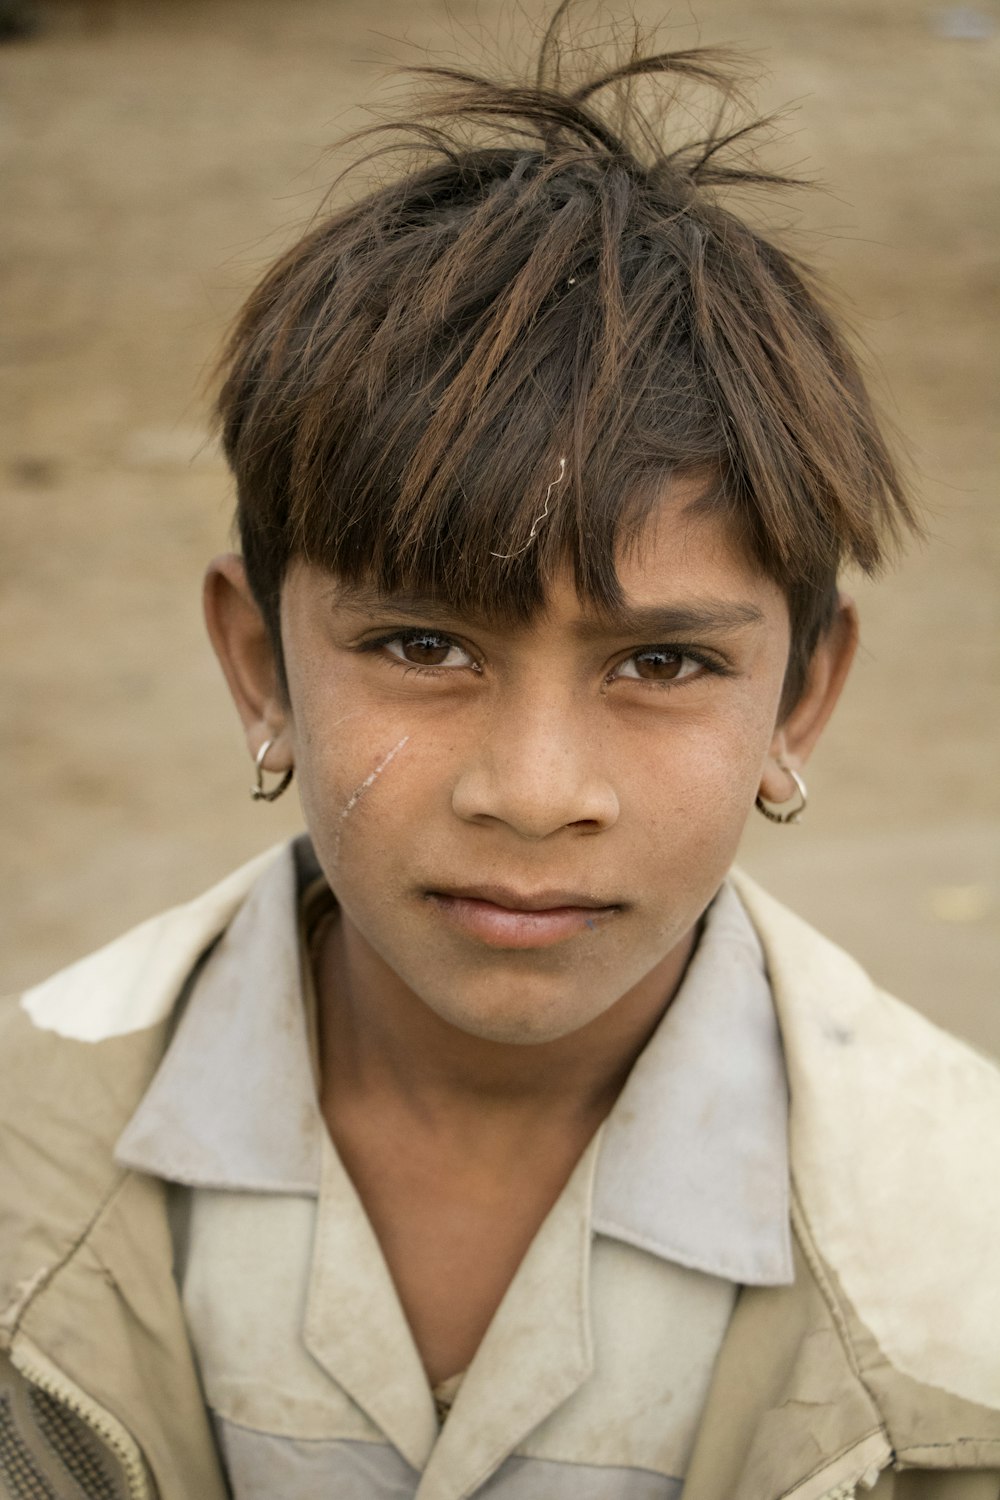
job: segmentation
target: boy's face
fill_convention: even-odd
[[[772,751],[789,643],[788,613],[782,592],[735,551],[718,519],[683,515],[678,485],[619,568],[628,611],[610,623],[582,606],[568,574],[554,578],[544,613],[522,627],[459,616],[429,600],[386,599],[343,587],[327,572],[299,561],[291,567],[282,596],[282,630],[289,690],[283,739],[293,753],[306,820],[322,867],[342,907],[347,943],[369,974],[405,987],[443,1019],[466,1033],[507,1042],[541,1043],[572,1032],[603,1014],[636,983],[669,971],[728,869]],[[778,772],[775,800],[788,795]]]

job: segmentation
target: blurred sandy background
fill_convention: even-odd
[[[336,166],[324,153],[396,63],[419,60],[423,46],[456,58],[474,52],[467,27],[506,36],[498,0],[407,3],[403,0],[50,0],[35,36],[0,47],[2,396],[0,400],[2,931],[2,985],[27,983],[166,904],[187,896],[298,825],[294,797],[272,808],[250,805],[248,759],[200,624],[199,575],[205,559],[226,545],[232,498],[225,469],[205,435],[204,375],[225,325],[256,276],[306,219]],[[860,588],[866,646],[844,704],[809,772],[812,806],[800,829],[776,828],[752,818],[744,863],[854,953],[883,981],[980,1046],[1000,1052],[1000,735],[1000,590],[996,418],[1000,4],[929,7],[912,0],[718,0],[666,7],[674,45],[717,40],[752,48],[766,70],[761,103],[798,102],[776,160],[820,179],[828,190],[801,200],[803,240],[856,311],[893,419],[908,436],[932,538],[878,589]],[[522,16],[541,16],[539,0],[522,0]]]

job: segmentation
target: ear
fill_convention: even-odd
[[[814,748],[840,696],[857,648],[859,628],[856,607],[851,599],[840,594],[834,619],[820,640],[810,661],[803,692],[788,714],[776,728],[761,777],[760,795],[768,803],[777,804],[786,803],[795,792],[785,768],[800,771]]]
[[[253,759],[267,740],[273,742],[266,756],[266,770],[279,772],[289,770],[293,764],[289,711],[268,629],[248,584],[243,560],[233,553],[214,558],[206,572],[203,594],[204,611],[208,632],[244,727],[249,751]]]

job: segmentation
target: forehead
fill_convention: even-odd
[[[729,512],[706,498],[712,493],[703,485],[691,480],[678,480],[669,485],[664,493],[655,498],[636,527],[628,529],[620,538],[616,553],[616,572],[625,597],[637,600],[650,591],[659,593],[665,588],[682,592],[696,592],[710,585],[714,591],[741,591],[776,588],[746,548],[740,545]]]
[[[725,518],[716,512],[690,508],[703,491],[690,486],[685,495],[674,488],[655,503],[637,528],[621,541],[616,559],[619,599],[605,604],[581,595],[571,561],[560,561],[546,569],[537,605],[529,611],[498,608],[465,599],[457,603],[445,589],[414,588],[385,591],[375,581],[346,582],[328,577],[329,598],[336,607],[359,615],[376,614],[387,609],[412,620],[469,619],[497,629],[531,633],[553,625],[567,625],[582,637],[609,634],[647,634],[657,625],[679,631],[706,629],[735,630],[747,627],[785,626],[788,615],[782,591],[734,541]]]

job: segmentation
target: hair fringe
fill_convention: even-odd
[[[346,138],[350,148],[365,147],[348,172],[396,160],[397,172],[345,208],[321,210],[309,232],[271,268],[245,307],[221,359],[220,420],[239,491],[239,520],[250,581],[277,638],[277,600],[287,561],[301,554],[354,581],[438,590],[455,602],[526,618],[540,604],[551,569],[568,559],[582,594],[602,609],[618,601],[617,557],[674,473],[704,477],[701,507],[718,512],[787,595],[793,624],[792,692],[830,612],[838,570],[845,559],[873,572],[917,519],[880,429],[861,371],[810,270],[726,207],[733,190],[799,188],[803,180],[762,167],[755,148],[776,117],[746,118],[745,60],[723,48],[647,52],[639,27],[614,56],[565,41],[573,0],[562,0],[542,37],[534,75],[506,81],[462,68],[429,65],[412,70],[420,96],[407,119],[375,123]],[[680,137],[673,120],[689,117],[691,89],[713,102],[705,128]],[[567,483],[549,488],[563,458]],[[539,527],[540,496],[553,496]]]

